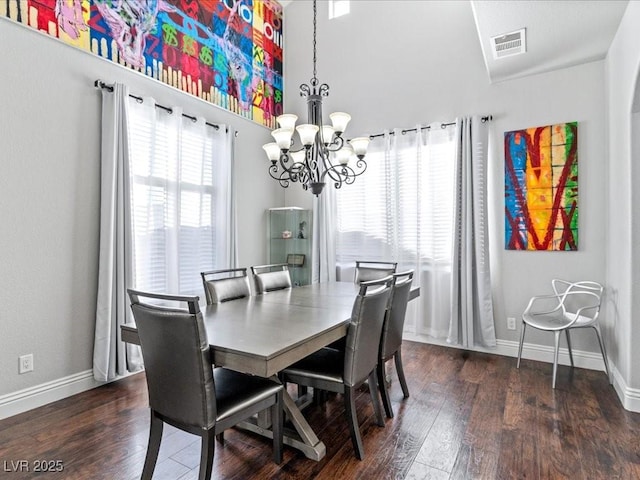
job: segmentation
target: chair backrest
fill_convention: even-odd
[[[182,423],[202,428],[209,428],[215,423],[216,415],[215,389],[207,335],[197,296],[178,296],[149,293],[128,289],[132,310],[137,327],[145,368],[150,407],[161,415]],[[187,309],[166,306],[167,302],[183,302],[187,304]],[[162,301],[162,305],[141,302],[141,297]]]
[[[207,304],[215,304],[227,301],[250,296],[251,294],[250,286],[246,268],[236,268],[232,269],[227,269],[202,272],[201,273],[205,294]],[[219,278],[222,274],[223,278]]]
[[[397,262],[358,261],[357,261],[356,263],[354,283],[359,284],[366,282],[383,278],[392,275],[396,272]]]
[[[261,294],[272,291],[290,288],[292,287],[292,283],[290,273],[287,264],[269,264],[271,265],[252,266],[251,269],[253,275],[254,275],[256,287],[256,293]]]
[[[397,351],[401,345],[406,312],[413,276],[413,271],[406,271],[392,275],[394,281],[391,294],[390,306],[386,314],[381,337],[380,350],[380,355],[382,359],[386,359]]]
[[[345,345],[345,354],[343,380],[347,386],[355,386],[364,380],[375,367],[377,363],[382,328],[391,293],[393,278],[389,276],[382,279],[361,283],[358,295],[355,299]]]
[[[560,301],[563,312],[567,317],[573,318],[579,310],[581,317],[589,318],[595,321],[599,315],[604,287],[600,283],[593,281],[580,281],[574,282],[558,279],[553,279],[551,284],[556,295],[560,296]]]

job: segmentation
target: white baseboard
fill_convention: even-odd
[[[611,361],[610,366],[613,378],[613,385],[625,409],[634,412],[640,412],[640,389],[637,389],[628,387],[624,379],[615,366],[611,366]]]
[[[583,351],[573,349],[573,354],[574,362],[576,367],[594,370],[604,371],[604,363],[601,355],[598,353]],[[553,363],[553,347],[534,344],[524,343],[522,358],[549,363]],[[517,358],[519,342],[498,339],[496,348],[491,348],[475,347],[469,350],[512,357]],[[423,335],[404,332],[403,337],[404,339],[423,343],[427,343],[455,348],[461,348],[461,347],[449,344],[444,341],[437,341],[430,337]],[[559,365],[570,365],[570,361],[567,349],[561,347],[559,351]]]
[[[91,389],[104,384],[104,382],[99,382],[94,379],[92,370],[87,370],[72,375],[14,392],[0,396],[0,420],[47,404]]]
[[[600,353],[584,351],[573,349],[573,358],[576,367],[600,371],[605,371],[604,361]],[[522,358],[537,361],[549,363],[553,363],[554,349],[552,346],[548,346],[524,343]],[[506,356],[517,358],[519,342],[515,341],[501,340],[497,340],[497,346],[495,350],[491,349],[483,349],[488,353],[495,353]],[[561,347],[559,351],[558,363],[561,365],[571,365],[568,350],[569,349]]]
[[[629,388],[624,379],[610,359],[608,359],[613,386],[624,408],[633,412],[640,412],[640,389]],[[573,349],[574,362],[576,367],[600,371],[605,371],[604,362],[600,353],[581,351]],[[553,347],[526,343],[523,346],[523,354],[521,358],[549,363],[553,363]],[[496,348],[492,349],[477,347],[470,350],[481,352],[506,356],[517,358],[519,342],[498,339]],[[462,348],[455,345],[451,345],[443,341],[437,341],[428,336],[404,332],[403,338],[407,340],[444,346],[452,348]],[[559,355],[559,365],[571,365],[567,348],[560,348]]]

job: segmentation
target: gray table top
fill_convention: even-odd
[[[246,373],[269,377],[311,353],[346,335],[353,304],[359,287],[349,282],[335,282],[293,288],[226,302],[214,305],[201,305],[214,364]],[[139,344],[135,325],[122,325],[122,339],[126,342]]]
[[[315,351],[346,335],[354,301],[360,287],[350,282],[332,282],[309,285],[226,302],[214,305],[201,305],[214,364],[246,373],[267,377],[271,376]],[[139,344],[135,325],[122,325],[122,339],[126,342]],[[419,296],[419,289],[413,288],[411,297]]]
[[[351,283],[341,282],[332,284],[317,284],[272,292],[262,295],[202,307],[210,345],[217,350],[240,351],[268,359],[272,358],[330,330],[337,329],[345,334],[358,288]]]

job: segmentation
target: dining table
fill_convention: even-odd
[[[210,348],[212,365],[279,381],[276,374],[299,360],[346,335],[354,302],[360,287],[352,282],[326,282],[275,291],[211,305],[201,305]],[[306,420],[298,403],[285,390],[283,406],[285,413],[293,428],[285,428],[284,443],[301,451],[308,458],[319,461],[326,455],[326,448]],[[272,437],[268,415],[249,422],[243,422],[237,426],[267,437]],[[122,341],[140,345],[135,324],[125,324],[121,326]],[[413,287],[409,298],[414,298],[419,295],[419,287]]]

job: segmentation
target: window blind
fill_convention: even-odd
[[[201,121],[195,122],[181,115],[154,108],[148,101],[142,103],[130,100],[130,123],[131,216],[133,237],[134,284],[137,288],[148,291],[192,294],[201,291],[200,271],[213,269],[217,262],[217,252],[220,248],[215,232],[221,203],[217,197],[220,182],[228,181],[213,173],[229,171],[216,163],[227,161],[223,155],[218,155],[221,134]]]
[[[343,187],[337,193],[337,217],[336,255],[337,263],[345,265],[352,263],[357,259],[374,260],[400,260],[409,265],[426,261],[450,262],[454,206],[455,142],[452,128],[442,129],[438,127],[426,132],[390,135],[372,140],[367,158],[368,169],[354,184]]]

